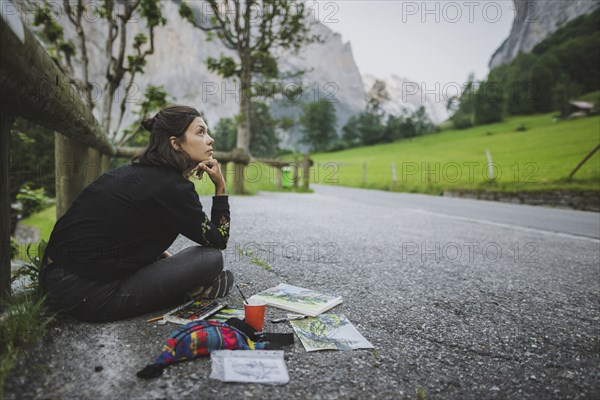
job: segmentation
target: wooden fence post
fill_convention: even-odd
[[[11,258],[10,235],[10,225],[11,221],[10,214],[10,165],[9,161],[10,157],[10,132],[15,118],[3,109],[0,109],[0,161],[1,165],[0,172],[0,267],[0,299],[4,300],[10,296],[11,290]]]
[[[244,164],[238,163],[234,163],[234,193],[237,194],[243,194],[244,192]]]
[[[58,220],[68,209],[74,200],[86,185],[86,178],[84,168],[89,159],[87,145],[78,142],[56,132],[55,137],[55,162],[57,167],[56,176],[56,190],[57,194],[56,203],[56,219]]]
[[[228,164],[230,163],[226,162],[222,162],[221,165],[221,171],[227,185],[228,176],[227,178],[227,176]]]
[[[297,190],[298,188],[298,181],[300,177],[299,178],[298,169],[298,156],[294,156],[294,174],[291,176],[293,176],[294,184],[294,190]]]
[[[395,161],[392,160],[391,162],[392,178],[392,182],[393,186],[395,186],[397,182],[397,174]]]
[[[86,182],[85,183],[86,185],[92,182],[97,178],[103,173],[102,168],[102,153],[98,150],[90,147],[88,150],[88,161],[84,169]]]
[[[251,158],[247,151],[242,148],[235,148],[232,152],[232,158],[237,161],[234,161],[234,186],[233,184],[235,194],[244,194],[244,179],[245,181],[244,172],[245,166],[249,163]]]
[[[276,189],[279,191],[281,191],[283,187],[282,182],[283,171],[281,166],[275,166],[276,171],[274,172],[276,173],[275,178]]]
[[[107,172],[110,168],[111,160],[111,156],[106,154],[103,154],[101,157],[101,169],[102,173]]]
[[[307,191],[309,188],[309,182],[310,166],[310,162],[309,155],[305,153],[303,163],[303,189]]]

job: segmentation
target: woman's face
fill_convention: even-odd
[[[187,129],[184,135],[186,139],[179,144],[179,148],[187,153],[193,161],[199,163],[213,158],[213,151],[212,144],[214,143],[214,139],[208,134],[208,129],[206,124],[202,118],[196,117]],[[174,135],[171,139],[173,144]]]

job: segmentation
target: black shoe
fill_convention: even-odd
[[[201,290],[195,297],[206,299],[213,299],[220,298],[224,297],[228,295],[233,285],[234,281],[234,277],[232,272],[228,270],[222,271],[220,273],[210,286],[206,288]]]

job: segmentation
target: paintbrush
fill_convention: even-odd
[[[238,284],[236,284],[236,286],[241,295],[243,299],[245,304],[249,304],[246,298],[240,288]]]

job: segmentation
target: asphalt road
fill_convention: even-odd
[[[6,399],[50,398],[159,399],[305,398],[310,399],[361,398],[386,399],[417,398],[417,392],[435,398],[509,399],[598,398],[600,394],[600,242],[598,238],[598,214],[474,201],[317,186],[314,194],[262,193],[253,197],[232,197],[232,235],[225,255],[227,268],[231,269],[246,292],[251,294],[283,282],[343,296],[344,302],[332,310],[345,315],[377,350],[306,353],[299,341],[285,351],[291,382],[284,386],[226,384],[209,379],[210,359],[202,359],[173,366],[155,381],[141,381],[134,374],[159,355],[164,340],[173,327],[144,322],[149,315],[117,323],[87,324],[64,320],[53,326],[47,338],[21,358],[6,384]],[[171,248],[176,252],[192,243],[180,237]],[[241,306],[241,299],[233,293],[228,300],[231,306]],[[267,329],[289,331],[291,327],[267,325]],[[269,318],[283,314],[278,310],[268,309]]]
[[[522,227],[589,237],[599,239],[600,235],[600,213],[586,212],[572,210],[504,203],[499,202],[404,193],[382,192],[378,191],[375,197],[372,191],[368,190],[320,185],[315,185],[317,193],[328,196],[351,199],[356,201],[367,202],[392,208],[405,208],[449,216],[460,217],[489,223],[493,222],[515,227]]]

